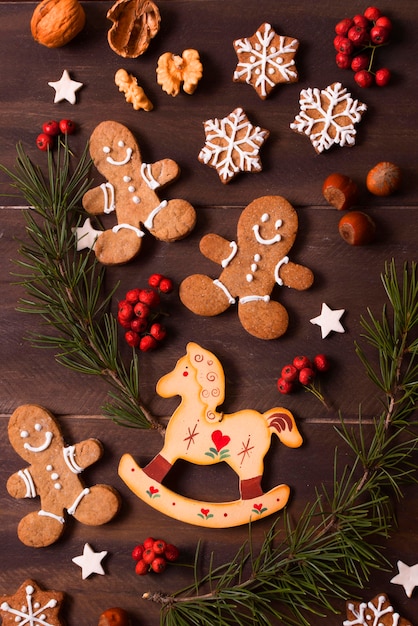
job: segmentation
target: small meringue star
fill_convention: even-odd
[[[77,251],[80,251],[86,248],[94,249],[97,238],[101,235],[103,231],[94,229],[91,223],[90,218],[87,218],[82,226],[73,229],[73,232],[75,232],[77,240]]]
[[[107,551],[95,552],[88,543],[86,543],[83,550],[83,554],[72,559],[73,562],[82,568],[82,580],[94,573],[103,575],[105,573],[101,564],[102,559],[107,555]]]
[[[75,104],[76,100],[76,96],[75,94],[84,84],[71,79],[69,74],[67,70],[64,70],[62,76],[59,81],[52,82],[48,82],[48,85],[54,88],[56,92],[54,100],[54,103],[57,103],[61,101],[66,100],[71,104]]]
[[[418,584],[418,564],[411,566],[406,565],[406,564],[399,560],[397,564],[399,572],[396,576],[392,578],[390,582],[403,586],[406,594],[410,599],[414,589]]]
[[[340,333],[344,333],[345,331],[342,325],[339,321],[345,311],[345,309],[333,310],[326,304],[322,302],[322,307],[320,315],[309,320],[313,324],[319,325],[321,329],[322,338],[324,338],[332,331]]]

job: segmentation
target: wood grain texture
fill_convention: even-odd
[[[126,124],[135,134],[147,163],[167,157],[177,160],[183,173],[178,181],[165,189],[164,198],[187,198],[196,208],[199,221],[191,237],[173,244],[158,243],[148,235],[140,256],[127,266],[107,270],[108,288],[121,281],[112,304],[114,310],[128,288],[143,285],[151,272],[169,273],[177,284],[190,273],[201,272],[217,278],[220,269],[199,253],[199,239],[210,231],[234,240],[240,211],[255,198],[268,194],[284,195],[299,211],[299,233],[290,258],[314,270],[315,284],[307,293],[277,288],[274,295],[291,313],[289,329],[282,339],[265,343],[244,333],[233,307],[218,318],[198,318],[186,310],[174,295],[170,297],[169,339],[162,350],[141,356],[141,394],[152,413],[163,420],[173,412],[178,399],[165,400],[155,395],[155,383],[181,356],[188,341],[197,341],[220,357],[227,378],[226,412],[249,407],[262,410],[281,404],[294,413],[306,442],[300,450],[289,450],[275,441],[267,458],[265,483],[287,482],[293,490],[289,513],[296,519],[321,483],[331,483],[334,448],[338,445],[343,459],[349,458],[334,428],[339,423],[338,412],[355,424],[360,403],[365,420],[372,420],[380,403],[355,354],[354,343],[361,335],[360,318],[369,306],[378,315],[385,300],[380,278],[385,262],[418,260],[417,111],[418,6],[416,0],[382,1],[379,5],[396,23],[393,44],[378,52],[383,64],[393,69],[393,82],[387,89],[357,89],[351,73],[336,69],[332,44],[334,23],[348,14],[344,0],[291,1],[286,5],[269,0],[195,0],[159,0],[163,27],[144,56],[135,60],[125,60],[112,53],[106,41],[108,2],[91,0],[83,3],[87,17],[86,29],[65,48],[50,50],[33,42],[28,25],[36,3],[27,0],[0,2],[0,63],[3,81],[0,96],[0,163],[13,168],[16,143],[20,141],[36,163],[45,163],[45,156],[34,147],[44,120],[71,117],[80,127],[70,144],[79,155],[96,124],[109,118]],[[197,529],[161,516],[134,497],[116,475],[119,456],[128,451],[143,465],[161,448],[160,434],[119,428],[100,414],[109,387],[102,381],[72,373],[57,364],[52,352],[32,348],[25,339],[30,330],[42,330],[40,319],[16,312],[17,301],[24,295],[14,276],[20,241],[26,239],[21,197],[12,197],[8,179],[0,173],[0,317],[0,460],[0,593],[12,593],[27,576],[69,595],[65,613],[68,625],[95,626],[100,613],[113,604],[126,608],[134,618],[134,626],[158,626],[159,610],[140,599],[145,590],[175,591],[191,581],[189,568],[173,567],[161,577],[136,577],[130,549],[148,535],[156,534],[177,543],[190,563],[198,538],[203,540],[206,564],[213,549],[217,563],[231,556],[248,535],[247,527],[222,531]],[[63,540],[47,549],[32,550],[17,540],[16,527],[22,516],[36,508],[35,502],[11,500],[4,486],[9,475],[24,466],[7,441],[7,419],[18,405],[29,402],[42,404],[58,416],[70,443],[95,435],[104,443],[105,457],[85,473],[86,483],[103,482],[115,485],[123,497],[123,509],[115,521],[99,529],[71,524]],[[302,87],[325,87],[338,79],[369,108],[358,129],[357,145],[316,155],[308,139],[290,130]],[[231,82],[237,59],[231,41],[253,33],[264,20],[270,22],[278,32],[301,40],[296,60],[301,80],[297,84],[278,86],[266,101],[261,101],[250,86]],[[204,142],[203,123],[206,119],[225,116],[241,105],[252,122],[270,130],[271,135],[261,151],[262,173],[238,176],[228,185],[222,185],[215,171],[198,162],[197,156]],[[399,525],[384,548],[393,569],[373,575],[369,588],[352,592],[368,600],[381,590],[389,594],[401,616],[416,621],[418,613],[417,591],[409,600],[401,587],[390,584],[398,558],[411,565],[418,561],[417,487],[409,487],[399,509]],[[345,172],[362,186],[360,205],[374,217],[378,230],[374,244],[354,249],[341,240],[336,229],[341,215],[324,201],[321,191],[323,179],[332,171]],[[281,397],[275,386],[282,366],[296,354],[326,352],[334,365],[322,383],[333,408],[328,412],[307,392]],[[155,71],[158,57],[165,51],[180,53],[191,46],[199,50],[205,73],[194,95],[171,98],[156,84]],[[168,480],[172,488],[193,497],[233,499],[237,494],[237,480],[226,467],[197,468],[178,462]],[[403,168],[402,190],[389,198],[373,198],[363,189],[367,171],[380,160],[391,160]],[[114,84],[114,74],[121,66],[136,76],[155,106],[153,112],[135,112]],[[98,551],[107,550],[104,575],[83,580],[71,558],[81,553],[85,541]],[[347,311],[341,320],[346,332],[322,340],[319,329],[308,321],[320,313],[321,303]],[[47,83],[59,79],[64,69],[83,84],[74,107],[68,103],[53,104],[54,93]],[[345,614],[310,618],[310,626],[340,626]],[[268,519],[253,527],[256,544],[270,523]],[[360,12],[366,7],[357,2],[348,13]]]

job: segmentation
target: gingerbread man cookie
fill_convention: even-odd
[[[39,495],[41,508],[25,516],[18,525],[18,536],[25,545],[33,547],[44,547],[56,542],[65,530],[65,511],[82,523],[93,526],[105,524],[117,514],[120,504],[120,496],[113,487],[101,484],[86,488],[78,475],[102,456],[103,450],[101,443],[95,439],[89,439],[70,446],[65,445],[61,431],[54,417],[42,407],[28,404],[18,407],[11,416],[8,427],[9,440],[16,452],[31,465],[10,476],[7,482],[8,493],[15,498],[33,498]]]
[[[90,137],[90,154],[97,169],[105,178],[107,182],[89,190],[84,194],[82,202],[85,210],[92,215],[106,214],[115,211],[118,224],[112,228],[104,231],[91,231],[91,225],[88,220],[77,231],[77,246],[79,250],[89,246],[92,240],[95,253],[98,260],[107,265],[123,264],[134,258],[140,250],[145,227],[153,236],[162,241],[173,242],[182,239],[190,233],[196,222],[195,210],[187,201],[179,199],[165,200],[161,201],[156,194],[157,189],[175,180],[180,172],[178,165],[169,158],[150,164],[143,163],[139,147],[133,134],[122,124],[112,121],[104,121],[97,126]]]
[[[252,201],[242,212],[237,226],[237,241],[231,242],[216,234],[209,234],[203,237],[200,243],[200,249],[203,255],[222,266],[223,270],[218,279],[214,280],[208,276],[200,274],[191,275],[181,283],[179,292],[181,300],[186,307],[196,314],[206,316],[214,316],[223,312],[231,305],[238,301],[238,315],[244,329],[252,335],[261,339],[275,339],[282,335],[288,328],[288,314],[284,306],[269,297],[276,283],[300,290],[308,289],[313,284],[313,275],[310,269],[290,261],[287,255],[295,240],[298,227],[297,212],[285,198],[278,196],[265,196]]]

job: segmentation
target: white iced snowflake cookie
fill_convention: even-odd
[[[238,62],[233,77],[234,82],[246,83],[252,85],[261,99],[266,99],[275,86],[280,83],[293,83],[298,81],[298,74],[295,63],[294,58],[299,46],[299,41],[295,38],[279,35],[274,30],[270,24],[264,22],[252,36],[235,40],[233,44],[238,58]]]
[[[219,119],[210,119],[204,122],[206,141],[198,156],[199,161],[217,170],[219,176],[222,183],[227,184],[240,172],[257,172],[263,170],[259,154],[259,150],[270,134],[268,130],[253,125],[242,108],[237,108],[226,117]]]
[[[352,98],[351,94],[340,83],[336,82],[321,90],[317,88],[310,88],[302,90],[300,94],[300,112],[295,118],[294,122],[290,124],[290,128],[296,132],[307,135],[317,153],[321,153],[334,145],[345,146],[354,146],[356,134],[355,124],[359,122],[367,109],[367,105]]]
[[[33,580],[28,579],[23,582],[15,593],[11,595],[4,595],[0,596],[0,616],[2,620],[2,626],[15,626],[19,624],[30,626],[60,626],[64,623],[60,618],[59,614],[64,598],[64,593],[56,591],[44,590]]]
[[[412,626],[410,621],[402,617],[395,611],[386,594],[381,593],[368,602],[361,602],[350,600],[346,602],[347,618],[343,623],[343,626],[371,626],[375,625],[384,626]]]

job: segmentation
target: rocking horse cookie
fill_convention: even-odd
[[[32,547],[43,547],[53,544],[63,534],[65,526],[65,512],[84,524],[94,526],[105,524],[115,516],[120,506],[120,496],[113,487],[101,484],[86,488],[78,476],[81,472],[100,458],[103,452],[102,446],[98,440],[90,439],[68,446],[64,445],[63,437],[57,422],[49,412],[40,406],[27,404],[18,407],[11,416],[8,427],[9,440],[16,452],[31,465],[11,475],[7,482],[8,493],[15,498],[29,498],[40,497],[40,510],[31,512],[22,518],[18,526],[18,538],[26,545]]]
[[[182,401],[171,417],[167,426],[164,445],[160,452],[142,469],[128,453],[120,459],[119,475],[131,490],[140,498],[154,508],[171,517],[194,525],[217,528],[224,528],[236,526],[260,519],[281,509],[286,505],[290,492],[289,485],[281,484],[265,493],[261,486],[264,467],[264,458],[270,447],[272,434],[276,435],[284,445],[294,449],[302,445],[302,439],[293,416],[287,409],[275,407],[263,413],[250,409],[246,409],[230,414],[221,413],[218,408],[224,401],[225,384],[223,368],[215,355],[193,342],[187,345],[186,354],[179,359],[174,369],[159,380],[155,389],[163,399],[180,395]],[[208,502],[190,499],[175,493],[163,485],[163,481],[177,459],[183,459],[198,465],[212,465],[223,461],[229,465],[239,477],[240,499],[230,502]]]
[[[151,164],[143,163],[137,142],[130,130],[123,125],[114,121],[104,121],[97,126],[90,137],[90,154],[97,169],[107,181],[89,190],[84,194],[82,202],[84,209],[91,215],[107,214],[115,212],[118,223],[112,228],[104,231],[94,230],[88,217],[83,226],[77,229],[77,250],[93,246],[97,259],[102,263],[108,265],[124,264],[133,259],[139,252],[144,234],[143,226],[157,239],[166,242],[174,242],[187,236],[194,227],[196,220],[195,210],[187,201],[179,199],[165,200],[160,201],[155,190],[177,179],[180,173],[177,163],[170,159],[164,159]]]
[[[258,338],[267,340],[278,338],[287,330],[289,318],[284,306],[270,297],[275,284],[288,286],[298,290],[305,290],[313,284],[313,272],[306,267],[291,262],[287,255],[295,240],[298,228],[297,212],[285,198],[278,196],[265,196],[252,201],[242,212],[238,222],[237,233],[237,241],[229,241],[218,235],[212,233],[203,237],[200,243],[201,254],[223,267],[218,279],[214,280],[207,275],[195,274],[188,277],[181,283],[179,293],[182,303],[195,314],[203,316],[217,316],[238,301],[238,315],[242,325],[247,332]]]

